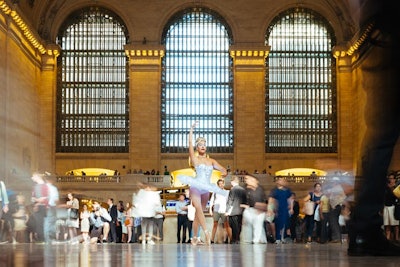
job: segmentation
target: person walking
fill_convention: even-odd
[[[46,174],[43,178],[48,187],[48,204],[46,216],[44,220],[44,226],[45,242],[48,243],[57,239],[57,207],[60,203],[59,202],[59,193],[58,189],[54,184],[54,177],[49,174],[46,173]]]
[[[229,224],[232,230],[232,238],[230,242],[232,244],[236,244],[240,243],[240,237],[242,225],[243,214],[244,208],[247,202],[247,198],[245,189],[239,185],[239,177],[235,176],[231,176],[231,184],[232,186],[229,192],[226,205],[227,207],[226,216],[228,216]]]
[[[304,220],[305,220],[306,232],[306,241],[307,243],[311,243],[314,232],[315,220],[315,212],[320,212],[316,210],[318,205],[319,205],[321,196],[323,195],[321,183],[315,183],[313,189],[313,191],[309,192],[303,200],[305,202],[310,201],[314,202],[314,212],[311,214],[306,214]],[[320,235],[320,231],[316,229],[315,234],[318,241],[319,241]],[[318,222],[317,221],[318,225],[317,229],[320,229],[320,223]]]
[[[285,243],[284,236],[285,231],[289,228],[289,212],[291,208],[290,206],[290,201],[288,201],[292,195],[292,191],[287,187],[286,183],[287,183],[284,177],[277,177],[275,183],[276,181],[276,187],[271,190],[270,195],[268,201],[268,205],[267,216],[275,216],[274,225],[275,223],[275,231],[276,239],[275,243],[278,244]]]
[[[6,185],[5,184],[3,181],[0,181],[0,219],[2,218],[3,214],[4,212],[4,214],[8,213],[9,209],[9,202]],[[9,241],[4,241],[2,240],[6,238],[3,237],[3,231],[0,231],[0,243],[4,242],[8,242]]]
[[[259,183],[258,178],[252,175],[248,174],[245,177],[247,199],[247,203],[243,212],[243,224],[241,236],[241,241],[246,243],[259,244],[263,244],[267,243],[266,235],[264,225],[266,218],[267,204],[267,200],[265,192],[263,188]]]
[[[163,231],[163,225],[165,217],[166,211],[164,204],[163,206],[163,202],[160,198],[160,203],[156,208],[156,214],[154,217],[154,225],[153,236],[157,237],[158,240],[162,241],[163,239],[164,234]]]
[[[211,243],[214,243],[215,237],[218,227],[219,223],[222,223],[224,228],[226,232],[226,239],[227,241],[232,239],[232,234],[227,217],[225,214],[226,212],[226,207],[227,197],[225,194],[221,194],[214,192],[211,197],[210,199],[209,210],[210,215],[213,217],[213,226],[211,238]],[[225,184],[223,179],[218,179],[217,184],[217,186],[221,188],[222,190],[226,190],[224,188]],[[227,193],[229,194],[229,192],[227,189]]]
[[[387,0],[366,0],[364,1],[354,1],[356,9],[352,12],[359,21],[359,28],[363,30],[370,26],[370,32],[366,37],[366,41],[361,48],[365,57],[360,66],[361,82],[360,86],[366,91],[365,119],[366,131],[362,144],[360,156],[361,166],[361,178],[356,180],[355,191],[355,203],[351,213],[351,218],[348,224],[349,233],[348,256],[400,256],[400,246],[392,241],[387,239],[382,230],[383,220],[381,213],[384,203],[384,196],[387,182],[386,177],[392,158],[393,152],[400,135],[400,110],[398,106],[400,95],[400,37],[398,23],[398,14],[397,1]]]
[[[148,184],[139,184],[140,190],[134,195],[133,202],[133,217],[141,217],[141,228],[142,232],[141,239],[142,245],[148,244],[153,245],[155,244],[154,240],[159,238],[154,236],[154,217],[156,214],[156,209],[159,204],[161,200],[160,195],[160,191],[157,191],[157,188],[152,185]]]
[[[33,204],[33,214],[32,216],[34,228],[34,232],[33,236],[34,242],[43,243],[45,240],[44,228],[45,226],[45,218],[47,214],[48,203],[49,199],[49,188],[45,182],[44,178],[44,174],[36,172],[32,175],[31,180],[35,183],[32,190],[32,194],[31,201]]]

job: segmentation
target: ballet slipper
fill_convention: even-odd
[[[205,241],[206,245],[210,246],[211,244],[210,232],[207,230],[205,232],[205,236],[206,240]]]
[[[196,246],[198,243],[198,238],[197,237],[193,237],[191,240],[191,244],[194,246]]]

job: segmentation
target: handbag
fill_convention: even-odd
[[[320,205],[318,204],[315,211],[314,216],[314,220],[316,221],[320,221],[320,209],[319,211]]]
[[[303,210],[304,214],[308,215],[312,215],[314,214],[315,202],[314,202],[310,200],[304,203],[304,205]]]
[[[124,223],[125,226],[131,226],[131,218],[130,217],[126,217]]]
[[[71,219],[78,219],[79,215],[78,212],[79,214],[79,210],[75,208],[71,208],[70,210],[69,217]]]
[[[195,216],[196,209],[195,208],[192,204],[192,202],[190,202],[190,204],[188,206],[187,215],[189,220],[192,221],[194,220]]]
[[[398,184],[394,190],[393,189],[393,194],[398,198],[400,198],[400,183],[399,186]]]
[[[315,207],[315,202],[311,200],[314,200],[314,193],[313,193],[310,199],[304,203],[303,209],[303,213],[307,215],[314,215]]]

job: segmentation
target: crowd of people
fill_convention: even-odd
[[[226,189],[223,177],[217,180],[216,186],[221,190],[207,191],[208,210],[199,205],[201,210],[209,213],[213,221],[211,232],[208,232],[207,225],[198,224],[195,230],[188,216],[188,205],[193,201],[192,190],[180,195],[176,204],[177,222],[177,243],[191,243],[195,245],[207,243],[277,243],[298,242],[341,243],[346,241],[347,231],[346,222],[350,217],[352,198],[343,181],[334,177],[328,182],[314,184],[313,189],[299,201],[294,193],[287,185],[284,177],[276,177],[276,185],[267,195],[255,175],[247,174],[244,178],[244,187],[237,176],[232,176],[230,189]],[[99,202],[94,202],[89,207],[87,203],[81,204],[71,191],[66,195],[65,202],[61,201],[57,189],[52,182],[52,176],[36,173],[32,175],[33,183],[31,203],[27,203],[23,194],[10,195],[4,183],[1,183],[2,201],[2,221],[10,222],[9,236],[4,235],[8,231],[2,231],[1,241],[16,242],[43,242],[132,243],[155,244],[155,241],[163,240],[163,223],[166,211],[157,188],[148,184],[141,184],[139,191],[134,194],[133,203],[120,201],[115,204],[113,199],[109,198],[104,208]],[[385,204],[382,213],[384,223],[382,226],[388,239],[399,242],[399,220],[400,200],[393,194],[393,190],[400,182],[398,172],[391,172],[387,178],[387,189],[385,195]],[[300,201],[304,203],[310,201],[315,203],[313,213],[306,214],[300,210]],[[222,241],[217,234],[217,228],[222,225],[223,233]],[[204,230],[206,240],[201,240],[200,229]],[[3,230],[7,226],[2,222]]]
[[[242,186],[237,176],[232,177],[230,190],[224,189],[224,179],[218,179],[217,185],[228,192],[223,194],[214,192],[210,194],[208,211],[204,208],[202,212],[209,212],[213,220],[211,236],[204,235],[206,239],[204,243],[190,226],[192,222],[188,218],[188,206],[191,202],[190,194],[180,194],[176,205],[177,219],[177,243],[210,244],[215,242],[236,244],[241,243],[259,244],[272,243],[278,244],[293,243],[348,243],[348,230],[347,223],[350,219],[353,202],[353,187],[350,182],[338,177],[334,177],[323,183],[318,182],[314,184],[313,189],[298,201],[296,193],[289,188],[284,177],[276,177],[276,185],[267,195],[256,176],[247,173],[244,177],[244,185]],[[390,172],[387,178],[388,182],[385,197],[385,204],[381,213],[384,222],[382,226],[388,239],[399,244],[400,199],[393,194],[393,189],[400,184],[400,176],[396,176],[396,172]],[[311,213],[305,212],[305,202],[311,202],[313,207]],[[219,225],[223,231],[223,238],[218,241],[217,230]],[[197,238],[197,242],[192,242],[193,237]],[[300,208],[303,202],[303,209]]]
[[[348,222],[356,209],[352,207],[354,186],[351,181],[346,181],[344,177],[334,177],[322,183],[316,181],[312,191],[302,198],[303,212],[294,192],[288,187],[285,177],[275,177],[275,186],[267,195],[256,176],[248,173],[244,175],[244,186],[240,185],[239,176],[231,176],[231,188],[225,189],[224,178],[228,173],[226,169],[206,153],[206,140],[201,137],[196,139],[195,147],[192,143],[193,131],[198,122],[191,126],[189,133],[189,163],[195,171],[195,176],[180,174],[177,178],[189,187],[187,194],[181,194],[176,204],[177,222],[177,243],[189,243],[193,245],[210,245],[215,242],[218,225],[222,225],[224,230],[223,242],[234,244],[242,243],[259,244],[273,243],[282,244],[289,242],[343,243],[348,230]],[[67,193],[65,204],[61,201],[57,187],[53,184],[52,177],[49,173],[34,173],[31,178],[34,183],[30,204],[25,203],[25,197],[20,194],[10,194],[2,180],[0,184],[1,223],[0,242],[21,242],[44,243],[63,242],[80,243],[136,243],[154,245],[156,240],[163,240],[163,223],[166,211],[157,188],[150,184],[139,184],[139,190],[133,194],[132,203],[115,202],[111,197],[107,199],[106,208],[96,201],[91,205],[83,204],[81,209],[79,200],[71,192]],[[393,244],[399,244],[400,195],[395,195],[395,189],[400,185],[399,172],[389,172],[384,194],[384,203],[380,212],[385,238]],[[208,210],[213,219],[212,232],[207,227],[205,214]],[[213,170],[218,170],[221,178],[214,184],[210,180]],[[200,239],[202,230],[205,240]],[[389,248],[398,249],[396,245]],[[209,202],[209,210],[205,209]],[[190,216],[191,208],[194,212]]]
[[[285,177],[277,177],[275,186],[267,196],[256,176],[246,173],[244,177],[245,187],[240,186],[239,179],[236,175],[231,177],[231,190],[223,190],[223,180],[218,180],[217,185],[211,184],[210,180],[213,170],[218,170],[223,178],[229,172],[206,153],[206,140],[201,137],[196,139],[195,146],[192,142],[194,129],[197,125],[196,121],[191,127],[188,135],[189,155],[189,161],[192,168],[196,170],[195,177],[181,174],[177,177],[182,183],[190,186],[189,195],[187,200],[182,194],[175,208],[178,214],[177,233],[177,243],[187,242],[193,245],[204,244],[197,233],[202,229],[205,237],[205,244],[209,245],[213,243],[215,238],[216,227],[219,223],[223,224],[226,231],[225,243],[251,243],[255,244],[271,242],[281,244],[289,241],[298,242],[304,240],[308,243],[315,241],[322,243],[330,242],[335,243],[343,242],[342,234],[346,234],[346,222],[350,217],[350,204],[353,200],[353,183],[334,176],[329,182],[324,183],[324,187],[319,183],[315,183],[313,191],[303,198],[304,203],[309,202],[313,205],[312,211],[303,217],[300,216],[300,206],[295,194],[287,185]],[[213,218],[213,229],[211,234],[206,226],[204,213],[207,201],[211,202],[209,211]],[[188,219],[189,203],[194,206],[196,211],[193,222]],[[215,196],[219,196],[218,207],[214,206]],[[210,200],[210,191],[213,193]],[[188,229],[191,225],[194,229]]]
[[[2,208],[0,214],[1,221],[0,228],[0,243],[7,243],[101,243],[133,243],[137,242],[152,243],[152,239],[163,240],[163,224],[165,213],[165,208],[160,198],[159,192],[149,185],[141,185],[141,189],[133,197],[135,203],[119,201],[115,204],[113,198],[108,198],[106,203],[102,204],[97,201],[90,203],[81,203],[72,192],[67,193],[64,202],[62,199],[57,188],[53,183],[53,176],[47,173],[34,173],[31,178],[34,183],[30,202],[28,202],[23,194],[15,194],[1,180],[0,187],[0,203]],[[142,226],[145,226],[142,234]]]
[[[232,176],[230,189],[226,189],[223,177],[218,180],[215,185],[208,184],[206,190],[193,189],[195,185],[188,177],[181,179],[191,185],[188,191],[179,195],[175,208],[177,215],[177,243],[189,243],[196,245],[219,243],[242,243],[261,244],[270,243],[283,244],[289,242],[306,243],[317,242],[323,244],[328,242],[335,243],[345,243],[348,230],[346,224],[350,217],[352,198],[351,185],[335,176],[325,183],[316,182],[312,190],[299,201],[295,193],[288,187],[285,177],[275,177],[276,186],[267,194],[255,175],[245,174],[242,186],[238,176]],[[44,242],[99,243],[139,243],[152,245],[163,240],[163,226],[166,210],[157,188],[149,184],[140,184],[138,192],[134,193],[132,202],[119,201],[115,204],[113,199],[109,198],[103,207],[99,202],[81,204],[71,191],[66,195],[65,202],[61,201],[57,188],[53,183],[51,175],[36,173],[32,175],[33,184],[31,203],[27,204],[25,198],[22,194],[11,195],[5,184],[1,182],[2,217],[1,242],[27,242],[40,243]],[[399,242],[400,199],[392,192],[400,183],[400,176],[398,172],[390,172],[387,178],[384,207],[382,211],[384,231],[387,239]],[[310,214],[300,209],[300,202],[314,202],[313,210]],[[212,216],[213,223],[211,233],[205,222],[206,211]],[[188,219],[189,204],[193,205],[196,211],[194,219]],[[222,241],[216,230],[220,225],[223,232]],[[204,233],[205,241],[201,237],[201,228]],[[205,217],[197,222],[199,216]],[[203,201],[208,204],[208,211]],[[9,222],[8,230],[5,222]],[[204,143],[197,146],[204,147]]]

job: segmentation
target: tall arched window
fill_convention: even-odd
[[[187,136],[190,125],[195,121],[199,121],[199,125],[196,129],[196,135],[207,138],[208,151],[214,153],[233,152],[233,86],[232,61],[229,52],[229,47],[232,42],[230,30],[224,20],[211,10],[197,7],[181,12],[171,19],[165,28],[162,40],[166,47],[166,53],[163,59],[161,103],[162,107],[161,112],[161,152],[168,153],[187,152]]]
[[[266,44],[270,46],[271,50],[266,62],[267,67],[266,86],[266,152],[274,153],[332,153],[337,152],[336,69],[332,51],[335,44],[335,37],[331,28],[326,19],[310,10],[302,8],[294,8],[286,11],[277,16],[272,22],[266,33]]]
[[[126,28],[118,16],[109,11],[97,7],[84,9],[71,14],[60,29],[57,42],[61,47],[61,54],[58,60],[57,113],[56,148],[57,152],[78,152],[85,153],[93,152],[112,153],[129,151],[129,108],[128,61],[123,48],[128,39]]]

